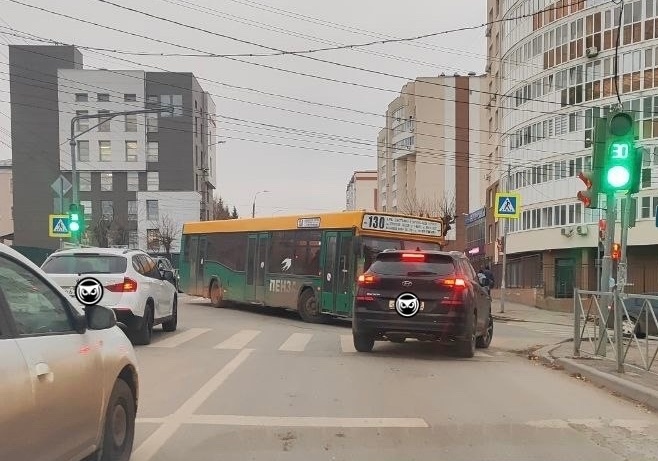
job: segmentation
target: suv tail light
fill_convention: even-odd
[[[137,282],[131,278],[125,277],[124,278],[123,282],[117,283],[118,284],[109,285],[105,287],[108,291],[115,292],[137,292]]]
[[[438,281],[441,285],[457,289],[464,288],[466,287],[466,283],[464,279],[462,278],[452,278],[448,279],[443,279]]]
[[[359,276],[357,282],[358,286],[367,286],[372,285],[378,282],[379,278],[372,274],[370,274],[366,273]]]

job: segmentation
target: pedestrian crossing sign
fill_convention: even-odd
[[[69,228],[69,215],[58,215],[49,215],[49,237],[65,238],[69,238],[71,235]]]
[[[505,192],[505,193],[496,193],[495,207],[494,214],[496,218],[504,218],[519,219],[520,215],[520,195],[515,193]]]

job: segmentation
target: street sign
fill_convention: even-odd
[[[502,218],[519,219],[520,215],[520,195],[515,193],[506,192],[504,193],[497,193],[496,196],[494,214],[496,218]]]
[[[49,223],[49,236],[52,237],[63,238],[67,238],[71,236],[69,228],[69,216],[65,215],[51,214],[48,221]]]
[[[61,174],[51,185],[51,187],[55,192],[59,196],[65,195],[72,188],[72,184]]]

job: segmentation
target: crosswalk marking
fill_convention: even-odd
[[[281,351],[287,351],[302,352],[312,338],[312,334],[300,333],[293,333],[283,344],[279,349]]]
[[[341,347],[342,351],[346,353],[351,353],[356,351],[353,344],[353,336],[351,335],[341,335],[340,337]]]
[[[214,347],[216,349],[228,349],[235,350],[242,349],[259,334],[262,332],[259,330],[242,330],[232,336]]]
[[[160,341],[153,343],[147,347],[168,348],[174,348],[203,334],[212,330],[208,328],[190,328],[189,330],[183,331],[172,336],[166,338]]]

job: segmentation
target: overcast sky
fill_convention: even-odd
[[[228,204],[236,206],[241,216],[250,214],[255,192],[269,190],[257,198],[257,215],[343,210],[345,206],[345,188],[354,170],[376,169],[376,138],[388,103],[395,98],[407,78],[484,71],[486,48],[484,28],[441,35],[411,43],[378,45],[358,50],[326,51],[308,55],[344,65],[328,64],[297,56],[239,57],[244,63],[224,58],[165,56],[152,57],[82,49],[85,68],[134,69],[194,72],[203,88],[211,93],[217,107],[219,137],[226,142],[218,146],[218,193]],[[185,0],[111,0],[116,3],[220,34],[283,50],[301,50],[411,36],[482,24],[486,19],[486,0],[416,0],[412,2],[369,0]],[[122,51],[161,53],[195,53],[189,50],[116,32],[35,10],[7,0],[0,0],[0,102],[0,158],[10,158],[10,119],[7,44],[38,43],[9,35],[7,27],[64,43]],[[218,54],[267,53],[272,51],[141,15],[95,0],[16,0],[64,14],[203,51]],[[381,91],[266,68],[262,65],[389,90]],[[346,64],[405,78],[398,78],[347,68]],[[252,90],[307,100],[313,104],[257,93]],[[323,105],[341,106],[352,110],[335,109]],[[241,86],[243,90],[228,87],[224,84]],[[315,131],[313,136],[298,130]]]

